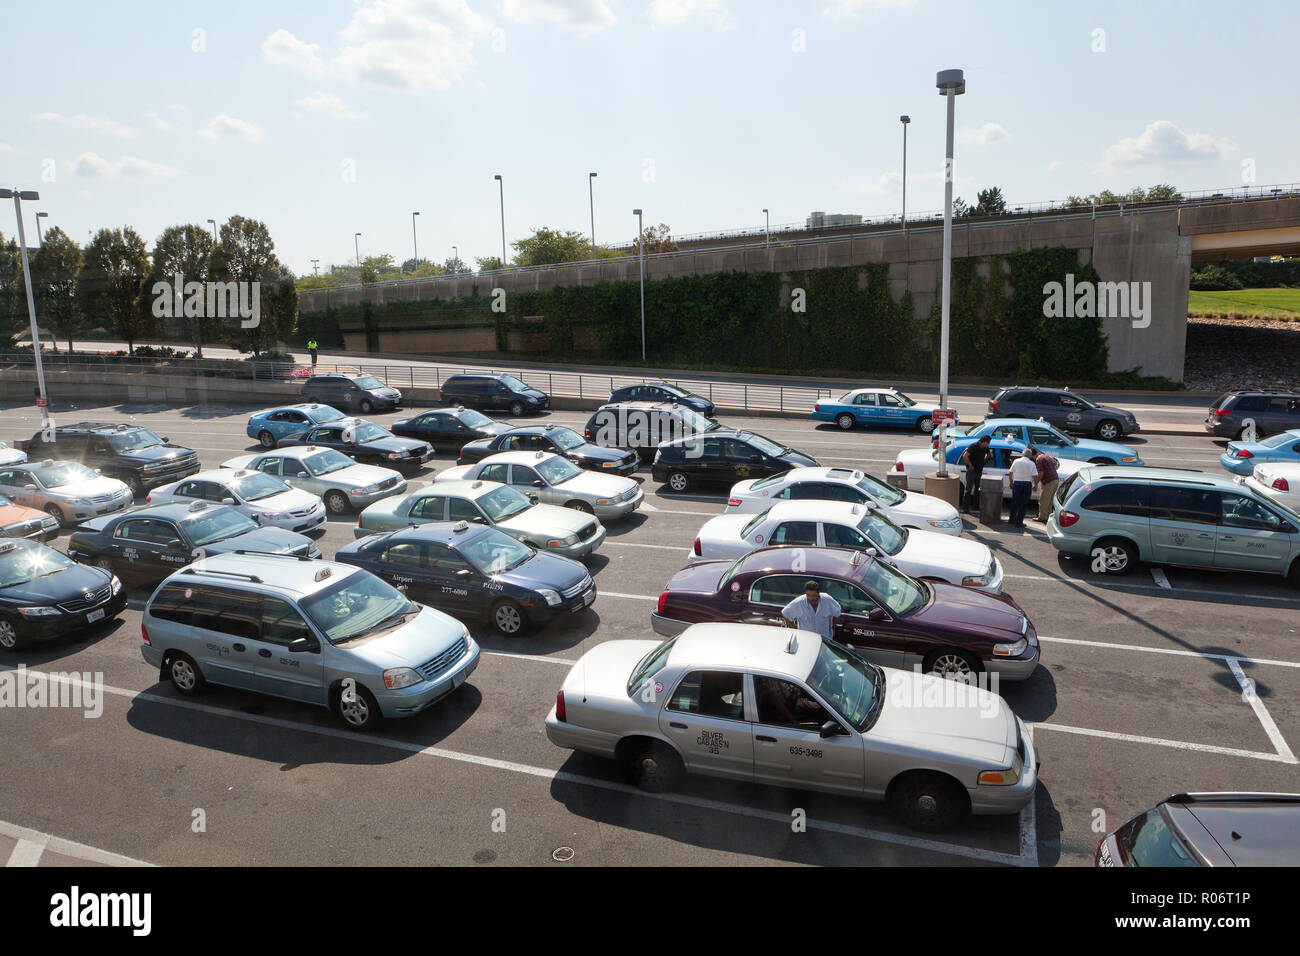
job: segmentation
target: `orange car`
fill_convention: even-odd
[[[13,503],[10,499],[0,494],[0,538],[28,538],[41,541],[47,540],[55,536],[59,529],[59,523],[57,519],[41,511]]]

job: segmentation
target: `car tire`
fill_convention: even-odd
[[[1122,428],[1117,421],[1110,419],[1105,419],[1098,423],[1095,430],[1096,437],[1102,440],[1109,441],[1114,441],[1123,436]]]
[[[350,506],[350,502],[347,496],[343,492],[336,490],[331,490],[324,495],[322,499],[328,511],[333,514],[343,514],[347,512]]]
[[[512,417],[522,417],[525,411],[525,405],[521,402],[515,401],[510,405],[509,410]]]
[[[517,637],[523,635],[528,630],[528,618],[517,602],[509,599],[502,599],[493,605],[489,614],[489,620],[496,632],[502,636],[511,637]]]
[[[53,504],[49,504],[43,510],[58,522],[60,529],[66,525],[65,517],[61,508]]]
[[[836,423],[841,429],[847,431],[852,429],[856,423],[854,416],[849,413],[842,413],[836,417]]]
[[[1288,574],[1287,579],[1290,585],[1294,588],[1300,589],[1300,558],[1297,558],[1293,563]]]
[[[1108,538],[1095,543],[1090,551],[1091,567],[1094,573],[1116,576],[1129,574],[1139,562],[1138,548],[1130,542],[1119,538]]]
[[[671,490],[679,493],[684,492],[690,488],[690,478],[685,472],[675,471],[668,474],[666,483]]]
[[[278,443],[274,435],[266,430],[262,430],[258,436],[258,440],[261,447],[270,450],[276,448]]]
[[[917,426],[920,432],[927,434],[931,433],[934,427],[932,418],[929,416],[925,416],[918,420]]]
[[[1112,459],[1102,457],[1098,457],[1089,460],[1089,464],[1098,465],[1114,465],[1117,463]]]
[[[93,566],[112,573],[114,570],[112,560],[106,555],[99,555],[89,563]]]
[[[374,697],[362,684],[355,683],[355,699],[348,704],[343,701],[342,686],[336,688],[333,695],[333,709],[339,718],[348,729],[364,732],[374,729],[382,720],[382,714]]]
[[[978,676],[982,669],[979,660],[969,653],[953,648],[939,648],[929,653],[924,660],[922,672],[956,682],[973,685],[978,682]]]
[[[564,507],[590,515],[594,515],[594,508],[587,502],[579,500],[574,500],[566,503]]]
[[[12,652],[21,646],[21,639],[18,634],[16,622],[6,617],[0,617],[0,650]]]
[[[627,747],[623,756],[624,770],[630,783],[649,793],[661,793],[671,791],[681,779],[684,769],[680,756],[670,746],[658,741],[647,741]]]
[[[895,811],[908,827],[926,832],[939,832],[950,828],[962,819],[969,810],[968,797],[959,783],[946,775],[932,772],[911,772],[897,779],[890,786],[889,799]]]
[[[134,498],[138,498],[144,494],[144,487],[140,478],[137,474],[128,472],[121,478],[128,486]]]
[[[198,694],[203,688],[205,681],[200,668],[192,658],[185,654],[177,652],[170,655],[164,665],[166,676],[176,690],[184,696],[189,697]]]
[[[359,404],[359,410],[364,414],[368,415],[372,413],[374,409],[373,403],[368,399],[362,399]]]

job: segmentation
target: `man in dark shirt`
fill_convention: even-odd
[[[990,455],[991,437],[987,435],[979,437],[978,441],[967,446],[960,459],[966,470],[966,486],[963,507],[968,513],[977,515],[979,511],[979,488],[983,469]]]
[[[1054,496],[1059,484],[1059,477],[1055,460],[1049,455],[1041,451],[1036,454],[1034,461],[1038,471],[1038,477],[1034,483],[1040,490],[1038,520],[1045,524],[1051,516]]]

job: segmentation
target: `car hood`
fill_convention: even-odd
[[[0,448],[0,465],[8,465],[25,463],[27,459],[26,453],[20,450],[6,447]]]
[[[778,457],[782,460],[789,463],[794,467],[817,467],[819,463],[814,458],[807,454],[794,449],[788,449]]]
[[[1130,411],[1114,406],[1098,405],[1090,411],[1097,413],[1115,416],[1125,419],[1133,418],[1135,421],[1135,416]]]
[[[252,461],[262,456],[259,454],[247,454],[249,455],[238,456],[222,462],[219,467],[236,470],[240,470],[247,469]]]
[[[500,579],[529,589],[548,588],[562,591],[578,584],[589,577],[588,571],[580,562],[562,556],[540,551],[516,568],[498,575]]]
[[[526,388],[528,389],[513,393],[513,394],[525,397],[535,398],[539,400],[544,399],[546,396],[544,392],[534,388]]]
[[[632,479],[619,476],[582,470],[581,473],[553,487],[566,493],[583,494],[598,498],[612,498],[627,491],[630,485],[635,488],[636,484]]]
[[[399,509],[404,511],[408,502],[411,498],[410,494],[398,496],[394,495],[383,498],[365,507],[359,517],[359,527],[371,527],[378,523],[386,524],[393,521]]]
[[[465,443],[461,449],[472,449],[478,451],[485,452],[489,451],[488,447],[493,439],[494,435],[490,437],[486,437],[474,439]]]
[[[906,543],[895,557],[900,562],[932,568],[941,567],[958,571],[964,576],[978,576],[987,572],[992,562],[992,552],[988,546],[978,541],[930,531],[913,529],[908,531]]]
[[[1098,455],[1112,457],[1118,463],[1122,463],[1124,458],[1129,457],[1140,459],[1138,452],[1133,448],[1124,444],[1080,438],[1073,447],[1078,452],[1084,452],[1090,455]]]
[[[256,501],[247,502],[248,507],[263,511],[275,513],[293,511],[311,507],[321,504],[320,498],[304,490],[291,488],[287,490]]]
[[[170,444],[165,444],[135,450],[118,456],[121,460],[143,464],[150,464],[168,460],[190,457],[196,455],[192,449]]]
[[[70,497],[90,497],[111,494],[115,494],[128,487],[120,480],[101,475],[84,481],[56,487],[50,490],[59,495]]]
[[[16,504],[0,506],[0,527],[31,521],[43,521],[47,516],[43,511]]]
[[[312,541],[304,535],[279,528],[258,528],[227,539],[201,546],[206,554],[228,553],[236,550],[263,551],[274,553],[306,553],[312,546]]]
[[[957,509],[940,498],[915,492],[905,492],[905,499],[900,503],[892,507],[911,515],[928,520],[948,520],[959,516]],[[943,536],[950,539],[952,536]]]
[[[577,448],[570,452],[573,456],[585,461],[604,462],[614,462],[619,463],[630,459],[631,453],[625,452],[617,448],[609,448],[592,444],[588,444]]]
[[[613,640],[598,644],[581,657],[565,678],[562,687],[566,694],[573,695],[575,702],[583,702],[594,696],[617,698],[627,698],[627,683],[636,665],[661,642],[650,640]]]
[[[401,478],[400,474],[393,470],[378,466],[355,464],[316,478],[315,480],[327,480],[342,484],[348,484],[355,487],[363,487],[382,482],[394,477]]]
[[[926,582],[934,591],[933,601],[907,619],[912,625],[923,628],[931,627],[977,635],[989,636],[995,634],[1006,637],[1000,642],[1013,643],[1022,637],[1022,621],[1028,620],[1023,611],[1008,597],[991,595],[977,589],[936,582]],[[955,543],[952,537],[944,537],[945,544]]]
[[[338,645],[337,649],[380,669],[399,667],[418,668],[450,648],[454,643],[468,634],[463,624],[448,615],[428,606],[422,606],[420,611],[404,625],[369,637],[362,637]]]
[[[884,702],[876,721],[866,733],[870,739],[891,741],[901,746],[920,748],[929,753],[940,752],[979,769],[995,769],[1012,765],[1016,751],[1017,731],[1015,716],[1001,696],[984,689],[957,683],[935,676],[883,667],[885,675]]]
[[[563,537],[577,532],[595,520],[589,515],[571,508],[542,504],[537,504],[514,516],[499,523],[498,527],[511,529],[522,533],[543,534],[549,537]]]
[[[402,452],[424,448],[425,442],[421,440],[393,436],[362,443],[357,446],[368,451],[381,453]]]
[[[112,577],[111,572],[88,565],[77,564],[22,584],[11,586],[3,590],[3,597],[15,603],[26,604],[44,604],[59,603],[81,597],[84,591],[93,591],[109,583]]]

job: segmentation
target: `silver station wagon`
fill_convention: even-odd
[[[951,826],[968,814],[1012,814],[1034,799],[1038,758],[1026,728],[1000,696],[978,687],[868,663],[847,648],[811,632],[763,625],[703,622],[666,641],[612,640],[593,647],[571,669],[544,724],[549,739],[557,746],[615,759],[637,786],[656,792],[670,788],[686,772],[888,801],[909,826],[934,832]]]
[[[408,481],[398,472],[389,468],[360,464],[337,450],[316,446],[296,446],[259,454],[241,456],[222,462],[221,468],[258,471],[280,478],[288,485],[308,492],[321,498],[330,513],[341,514],[351,509],[358,510],[387,496],[401,494],[406,491]]]
[[[460,687],[477,666],[481,650],[460,621],[412,600],[368,571],[340,563],[258,553],[238,553],[202,559],[166,578],[150,598],[143,615],[141,654],[185,697],[198,693],[207,682],[331,708],[352,729],[369,730],[384,717],[407,717],[422,712]]]
[[[454,467],[437,476],[433,481],[479,479],[507,484],[538,496],[541,502],[594,514],[605,522],[628,516],[642,504],[645,495],[636,481],[627,477],[584,470],[562,456],[541,451],[496,453],[475,464]]]

